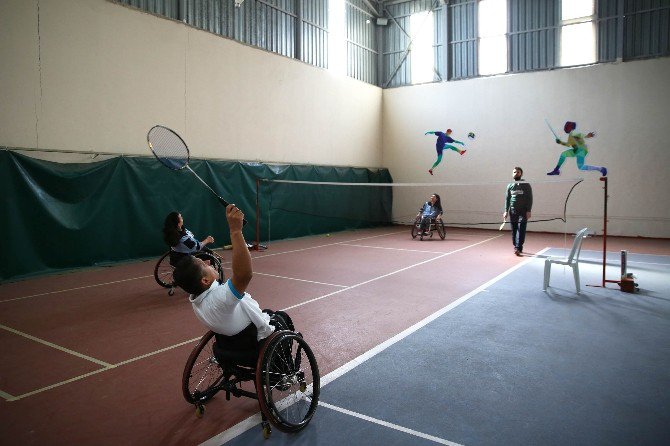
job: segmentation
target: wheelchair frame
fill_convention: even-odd
[[[230,400],[230,395],[237,397],[244,396],[258,400],[262,418],[262,430],[264,438],[269,438],[272,425],[283,432],[292,433],[302,430],[310,421],[318,405],[320,386],[319,370],[313,352],[298,332],[283,330],[275,332],[267,338],[260,351],[255,366],[236,364],[232,357],[239,356],[239,352],[223,351],[216,346],[215,334],[209,330],[200,340],[191,353],[185,365],[182,381],[182,390],[185,401],[196,406],[196,416],[201,418],[205,411],[204,404],[222,390],[226,392],[226,400]],[[242,389],[239,384],[250,381],[254,382],[256,393]]]
[[[431,218],[429,226],[427,230],[431,239],[433,237],[433,233],[435,230],[443,241],[446,237],[446,230],[442,219]],[[414,240],[418,235],[422,241],[424,237],[424,232],[421,227],[421,216],[418,217],[417,216],[411,229],[411,235]]]
[[[168,289],[168,295],[173,296],[176,287],[173,276],[174,267],[170,263],[170,255],[171,251],[168,251],[159,259],[154,269],[154,277],[156,281],[160,286]],[[220,279],[223,283],[225,276],[222,266],[222,258],[213,251],[201,251],[191,254],[213,265],[219,274]]]

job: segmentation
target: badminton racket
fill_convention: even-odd
[[[176,171],[185,169],[192,173],[218,200],[224,207],[228,206],[228,202],[220,196],[198,175],[189,167],[190,156],[190,152],[186,143],[176,132],[162,125],[156,125],[149,130],[147,137],[147,141],[150,149],[158,161],[166,167]],[[242,224],[247,224],[245,219]]]

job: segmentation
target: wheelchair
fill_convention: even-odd
[[[415,220],[412,226],[411,231],[411,235],[414,240],[418,235],[422,241],[425,236],[426,232],[428,237],[432,238],[435,230],[443,241],[446,236],[446,232],[444,224],[442,219],[431,218],[429,223],[428,228],[422,227],[421,223],[422,217],[418,216]]]
[[[272,426],[283,432],[294,433],[303,429],[310,421],[318,405],[320,390],[320,380],[318,367],[314,354],[299,332],[294,332],[291,323],[289,329],[281,329],[279,325],[258,350],[254,347],[245,350],[224,348],[225,342],[241,335],[255,341],[256,327],[252,324],[240,334],[232,337],[219,335],[209,331],[202,337],[189,356],[183,372],[182,389],[185,400],[196,407],[195,412],[197,417],[202,417],[205,411],[205,403],[221,390],[225,391],[227,401],[231,396],[258,399],[262,418],[262,432],[265,439],[270,437]],[[243,382],[252,382],[256,392],[240,388]]]
[[[154,269],[154,277],[156,281],[160,286],[168,289],[168,295],[173,296],[176,286],[174,282],[173,273],[175,267],[171,264],[172,260],[171,257],[172,251],[168,251],[158,261]],[[207,249],[192,254],[196,257],[199,258],[213,266],[217,271],[222,282],[225,281],[225,277],[222,266],[222,258],[213,251]]]

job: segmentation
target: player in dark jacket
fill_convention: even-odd
[[[514,182],[509,184],[506,189],[505,210],[503,216],[504,221],[509,216],[512,229],[512,238],[515,250],[514,252],[518,257],[523,251],[523,246],[525,239],[527,221],[531,218],[531,213],[533,201],[532,190],[531,185],[522,179],[523,171],[522,167],[514,167],[513,172],[513,176]]]

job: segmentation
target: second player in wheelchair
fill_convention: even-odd
[[[204,411],[204,403],[221,390],[226,391],[226,398],[244,396],[258,399],[263,421],[263,434],[267,438],[271,432],[270,423],[285,432],[295,432],[305,427],[316,410],[320,388],[318,367],[314,355],[300,333],[296,332],[290,317],[282,311],[261,310],[259,304],[245,291],[253,276],[251,257],[242,233],[243,213],[232,204],[226,208],[232,247],[232,275],[226,282],[214,267],[193,256],[184,257],[177,265],[174,274],[175,283],[189,293],[189,298],[196,316],[209,330],[194,349],[187,362],[183,377],[183,391],[185,399],[196,406],[196,414],[201,416]],[[254,382],[255,392],[242,389],[241,384],[247,381]]]
[[[443,221],[442,220],[443,211],[441,203],[441,197],[437,194],[432,194],[420,209],[412,226],[411,233],[413,239],[419,236],[422,241],[425,236],[432,237],[433,235],[433,231],[437,231],[442,240],[446,237],[446,233]]]
[[[169,295],[173,295],[175,286],[173,275],[174,268],[180,260],[187,256],[196,256],[213,266],[222,274],[222,258],[206,246],[215,242],[211,234],[199,242],[196,238],[193,233],[184,226],[184,221],[182,216],[179,212],[173,211],[168,214],[164,220],[163,233],[163,239],[170,249],[159,260],[156,265],[154,271],[154,277],[158,284],[169,289]]]

